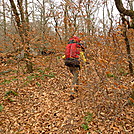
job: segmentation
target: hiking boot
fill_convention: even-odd
[[[68,96],[70,97],[70,100],[74,100],[76,98],[72,95]]]
[[[79,91],[75,88],[72,88],[71,91],[73,92],[77,92]]]
[[[71,90],[70,94],[73,95],[76,93],[72,91]]]

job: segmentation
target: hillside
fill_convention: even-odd
[[[130,91],[132,87],[130,83],[132,78],[129,74],[125,74],[125,72],[118,74],[118,77],[111,74],[107,71],[103,71],[104,67],[101,66],[106,62],[99,59],[100,63],[99,68],[96,69],[96,64],[94,60],[90,58],[89,60],[90,64],[83,66],[80,72],[80,84],[78,88],[78,93],[75,93],[74,98],[70,98],[71,80],[72,77],[68,69],[64,65],[64,61],[59,57],[54,54],[47,56],[38,56],[33,59],[34,67],[34,72],[30,74],[25,73],[25,67],[22,61],[19,65],[11,64],[3,64],[0,68],[2,72],[10,69],[11,71],[0,75],[0,119],[0,133],[3,134],[90,134],[88,133],[95,134],[120,134],[134,134],[134,107],[128,103]]]

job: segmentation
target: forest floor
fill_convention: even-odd
[[[78,92],[74,94],[74,99],[70,98],[71,82],[72,76],[69,71],[64,65],[63,59],[54,56],[39,56],[33,59],[34,67],[34,72],[29,74],[28,73],[24,73],[25,71],[24,63],[21,61],[19,65],[9,64],[10,65],[1,64],[0,72],[11,70],[8,72],[0,75],[0,134],[134,134],[134,106],[129,104],[128,100],[131,88],[130,87],[130,82],[132,79],[132,77],[128,75],[123,75],[118,78],[110,77],[104,77],[107,79],[101,79],[94,67],[94,62],[92,61],[81,69],[79,78],[80,84],[78,88]]]

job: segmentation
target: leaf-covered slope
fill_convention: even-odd
[[[45,57],[38,57],[34,59],[35,67],[34,65],[35,71],[31,74],[26,74],[20,73],[17,75],[16,71],[18,68],[14,66],[6,66],[1,67],[1,71],[10,68],[14,71],[8,73],[0,76],[0,103],[3,108],[0,113],[0,133],[3,134],[68,134],[87,134],[85,133],[97,134],[101,133],[106,134],[120,133],[124,134],[126,133],[133,134],[134,130],[134,117],[133,119],[134,112],[133,105],[127,105],[130,89],[130,87],[128,83],[131,78],[130,76],[121,76],[120,80],[113,76],[109,75],[110,71],[106,73],[104,79],[102,80],[100,74],[101,70],[95,68],[95,62],[91,60],[89,65],[84,66],[80,72],[80,85],[78,88],[78,93],[75,94],[75,99],[71,100],[69,94],[71,87],[70,85],[72,76],[64,65],[63,61],[54,56],[51,61],[47,59],[51,57],[47,56]],[[23,62],[21,63],[20,71],[25,70]],[[15,91],[16,95],[12,93],[6,94],[10,91]]]

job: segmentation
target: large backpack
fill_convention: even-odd
[[[65,61],[65,65],[69,67],[79,67],[80,69],[80,61],[78,60],[80,52],[80,51],[76,49],[81,47],[80,46],[80,45],[76,43],[70,43],[72,44],[68,44],[66,47],[65,54],[65,59],[66,57]]]
[[[80,45],[76,43],[71,43],[73,44],[68,44],[66,47],[65,54],[65,58],[79,58],[80,51],[76,49],[81,47],[80,46]]]

